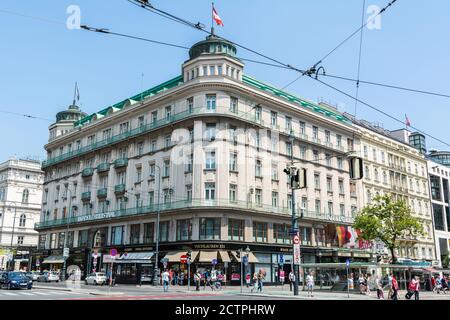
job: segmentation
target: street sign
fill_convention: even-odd
[[[246,267],[248,264],[248,256],[244,255],[243,258],[243,262]]]
[[[348,268],[350,265],[350,261],[348,258],[346,261],[346,267]]]
[[[92,252],[92,257],[95,259],[97,259],[98,255],[97,251],[96,253],[95,251],[93,254]]]
[[[290,229],[289,231],[289,235],[293,236],[298,234],[299,229],[297,228],[295,229]]]
[[[284,262],[284,258],[283,254],[280,254],[279,263],[280,264],[282,264],[283,266]]]
[[[217,259],[213,259],[212,261],[212,265],[216,265],[218,263]]]
[[[111,257],[115,257],[116,256],[118,252],[117,253],[117,249],[111,249],[110,251],[110,255]]]
[[[180,262],[182,263],[186,263],[188,259],[187,255],[182,255],[180,258]]]
[[[293,239],[293,251],[294,255],[293,259],[294,261],[292,262],[296,265],[300,265],[300,258],[301,260],[300,251],[300,239],[298,235],[295,235]]]
[[[64,248],[63,253],[63,257],[69,257],[69,248]]]

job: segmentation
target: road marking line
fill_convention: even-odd
[[[30,296],[34,296],[34,293],[27,292],[23,292],[20,294]]]
[[[3,294],[8,295],[15,296],[19,295],[17,293],[7,292],[3,292]]]
[[[49,295],[49,293],[43,292],[35,292],[35,294],[40,295]]]

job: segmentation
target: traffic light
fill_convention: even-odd
[[[239,259],[240,259],[240,256],[241,252],[242,251],[238,250],[236,252],[236,258]]]
[[[291,182],[291,185],[293,189],[299,189],[306,188],[307,186],[307,180],[306,173],[306,169],[302,168],[298,169]]]
[[[186,254],[188,261],[190,261],[191,257],[191,251],[188,251]]]
[[[349,169],[350,179],[355,180],[359,180],[363,178],[363,159],[359,157],[350,157],[349,160]]]

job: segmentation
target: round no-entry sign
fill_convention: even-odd
[[[295,235],[293,239],[294,244],[299,244],[300,243],[300,239],[298,235]]]
[[[182,255],[180,258],[180,262],[182,263],[186,263],[187,261],[187,255]]]

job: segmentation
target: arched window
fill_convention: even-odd
[[[29,195],[29,191],[30,190],[26,189],[23,191],[22,198],[22,203],[28,203]]]
[[[25,214],[21,214],[19,224],[20,227],[25,227],[26,223],[26,216]]]

